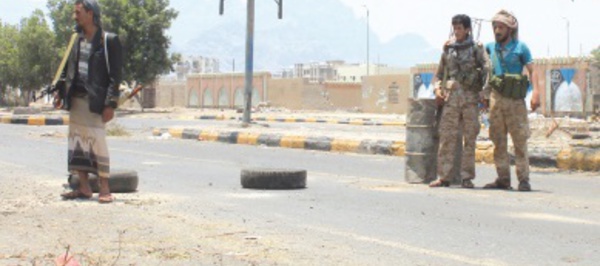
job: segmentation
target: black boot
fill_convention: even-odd
[[[510,183],[510,179],[504,178],[497,178],[494,182],[487,184],[482,188],[487,189],[500,189],[507,190],[512,189]]]

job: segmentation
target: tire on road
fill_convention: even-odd
[[[241,184],[243,188],[260,189],[299,189],[306,188],[307,172],[306,170],[289,169],[273,169],[258,168],[254,169],[243,169],[241,172]]]
[[[576,133],[572,134],[572,139],[577,140],[586,139],[591,138],[590,134],[584,133]]]
[[[138,177],[137,172],[133,170],[119,169],[115,169],[110,171],[109,186],[111,193],[128,193],[137,191],[139,181]],[[89,174],[89,181],[93,192],[97,193],[99,192],[98,179],[97,175],[93,174]],[[69,187],[76,190],[79,186],[79,177],[75,174],[69,174],[68,181]]]

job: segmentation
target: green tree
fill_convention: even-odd
[[[71,35],[74,31],[73,12],[73,5],[76,0],[48,0],[47,5],[46,5],[49,11],[49,15],[53,23],[53,30],[55,34],[56,42],[56,46],[65,49],[67,45]]]
[[[7,105],[8,101],[6,98],[8,90],[17,86],[19,82],[17,66],[18,58],[18,41],[19,31],[16,25],[5,24],[0,21],[0,105]]]
[[[168,53],[170,45],[170,39],[166,34],[166,30],[170,28],[172,22],[178,15],[177,11],[169,7],[169,0],[103,0],[102,3],[108,7],[123,7],[121,8],[107,8],[105,13],[107,18],[107,27],[118,34],[123,36],[123,43],[125,48],[124,57],[124,80],[131,84],[134,81],[144,84],[152,84],[160,74],[168,73],[173,65],[176,58]]]
[[[124,50],[123,80],[131,85],[136,82],[147,84],[153,83],[159,75],[171,71],[172,64],[177,61],[177,55],[170,55],[168,51],[170,44],[170,39],[166,34],[166,30],[170,28],[172,22],[179,13],[169,6],[169,0],[98,0],[103,13],[102,17],[103,29],[119,34]],[[50,10],[50,16],[54,23],[54,28],[57,36],[64,41],[57,42],[65,46],[74,22],[70,19],[73,7],[74,0],[49,0],[47,5]]]
[[[56,64],[54,60],[56,59],[56,51],[54,41],[54,34],[50,29],[45,19],[44,13],[40,10],[35,10],[31,16],[22,20],[20,26],[20,32],[18,40],[18,66],[20,82],[19,87],[27,91],[32,90],[36,90],[50,83],[56,70]]]

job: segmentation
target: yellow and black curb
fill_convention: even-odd
[[[276,147],[300,149],[335,152],[347,152],[363,154],[372,154],[404,156],[404,141],[376,140],[358,140],[340,139],[328,137],[319,137],[266,133],[253,133],[233,131],[218,131],[191,129],[174,128],[166,129],[153,129],[153,136],[160,136],[168,132],[174,138],[197,140],[221,142],[231,144],[262,145],[270,147]]]
[[[556,162],[559,169],[564,170],[593,171],[600,171],[600,149],[596,148],[586,147],[570,147],[562,150],[558,153]]]
[[[270,133],[254,133],[234,131],[224,131],[183,128],[156,128],[152,131],[154,136],[161,136],[167,133],[174,138],[218,142],[231,144],[262,145],[273,147],[289,148],[332,152],[400,156],[405,156],[405,141],[379,140],[368,139],[364,140],[341,139],[323,136],[319,137]],[[600,171],[600,149],[580,147],[572,148],[540,147],[531,147],[529,157],[530,165],[547,168],[558,168],[563,170]],[[493,151],[495,146],[490,142],[477,143],[476,156],[476,162],[490,164],[494,163]]]
[[[328,119],[306,118],[280,117],[257,117],[252,119],[252,121],[269,122],[296,123],[312,123],[335,124],[353,125],[368,126],[405,126],[405,122],[395,121],[375,121],[367,119]],[[197,118],[203,120],[241,120],[241,117],[235,116],[213,115],[204,115]]]
[[[8,124],[31,125],[41,126],[62,125],[69,125],[69,115],[57,116],[33,115],[18,115],[14,116],[10,116],[0,116],[0,123]]]

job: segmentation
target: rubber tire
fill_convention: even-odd
[[[109,179],[109,186],[111,193],[129,193],[137,191],[139,181],[138,176],[136,171],[123,169],[115,169],[111,171]],[[98,179],[97,175],[90,173],[89,180],[93,193],[99,193]],[[69,174],[68,183],[71,189],[77,189],[79,186],[79,177],[75,174]]]
[[[241,184],[243,188],[260,189],[299,189],[306,188],[307,172],[306,170],[287,169],[276,169],[257,168],[253,169],[242,169],[241,174]]]
[[[577,140],[585,139],[590,138],[591,138],[590,134],[582,133],[574,133],[576,134],[572,134],[572,139]]]

